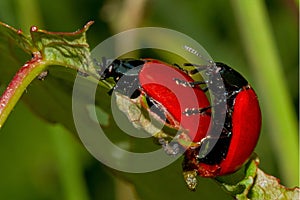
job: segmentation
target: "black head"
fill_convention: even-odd
[[[139,96],[140,93],[139,88],[139,84],[138,75],[143,65],[146,61],[142,60],[130,59],[117,59],[112,62],[106,67],[103,67],[99,74],[102,80],[113,78],[115,83],[115,85],[113,89],[109,91],[110,96],[114,90],[115,90],[131,98],[135,98]]]
[[[113,62],[106,67],[102,69],[100,73],[101,79],[105,79],[112,78],[117,82],[123,75],[130,76],[134,76],[138,75],[139,70],[145,62],[144,60],[128,59],[115,59]]]

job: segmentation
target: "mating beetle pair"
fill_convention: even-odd
[[[256,94],[243,76],[228,66],[222,63],[214,63],[210,66],[200,66],[192,64],[185,64],[196,68],[189,73],[196,73],[200,70],[205,70],[211,81],[205,82],[195,82],[187,72],[178,67],[172,66],[157,60],[151,59],[124,59],[114,61],[106,68],[100,72],[101,80],[112,78],[117,82],[121,79],[121,83],[116,84],[114,89],[120,93],[133,99],[141,95],[145,96],[149,105],[155,108],[152,112],[166,120],[164,122],[174,126],[178,125],[185,129],[189,138],[195,145],[186,148],[183,165],[184,177],[189,189],[194,190],[196,186],[196,176],[213,177],[229,174],[237,170],[245,163],[252,153],[256,145],[259,136],[261,125],[261,114],[259,105]],[[218,107],[220,99],[225,102],[225,110],[223,110],[225,118],[220,131],[219,137],[214,137],[214,126],[221,125],[211,120],[213,108]],[[205,83],[212,94],[216,96],[214,105],[208,101],[205,91],[207,91],[199,86]],[[224,85],[214,87],[216,77],[220,77]],[[223,86],[222,95],[216,91]],[[220,112],[216,108],[214,112]],[[211,151],[206,152],[207,148]]]

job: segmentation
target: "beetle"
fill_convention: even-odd
[[[166,119],[166,123],[173,125],[178,124],[188,132],[189,139],[194,142],[199,142],[206,134],[211,120],[210,115],[210,103],[204,91],[199,87],[192,88],[190,87],[183,87],[174,81],[175,78],[189,82],[193,82],[194,80],[182,70],[175,66],[170,65],[161,61],[153,59],[116,59],[108,67],[103,69],[100,73],[101,79],[113,78],[116,84],[112,90],[116,91],[133,99],[141,95],[145,96],[146,100],[152,111],[163,119]],[[203,111],[198,115],[187,116],[182,114],[188,107],[192,107],[203,108]]]
[[[224,95],[226,99],[226,113],[225,120],[220,137],[216,138],[213,137],[214,133],[212,131],[215,129],[211,129],[200,145],[196,148],[191,148],[186,150],[183,166],[184,175],[189,188],[193,191],[196,187],[195,176],[198,175],[205,177],[213,177],[220,176],[232,173],[238,170],[250,157],[257,143],[260,134],[261,124],[261,113],[257,95],[246,79],[239,73],[225,64],[217,61],[209,74],[211,81],[207,81],[206,83],[211,90],[212,95],[221,96],[215,87],[211,87],[214,85],[214,76],[219,73],[223,81],[225,89]],[[218,140],[210,152],[204,154],[201,149],[201,146],[209,146],[213,140]],[[189,73],[193,74],[211,66],[201,66],[187,63],[186,66],[194,66],[197,68]],[[199,84],[203,84],[201,81],[200,83],[194,82],[188,83],[184,81],[178,80],[176,81],[182,85],[193,87]],[[189,109],[190,114],[201,113],[201,109]],[[217,101],[213,107],[218,107],[219,101]],[[216,108],[215,112],[219,112]]]
[[[117,83],[113,89],[131,98],[136,98],[141,95],[145,96],[149,105],[153,105],[155,114],[167,118],[166,123],[174,124],[179,121],[183,128],[188,130],[188,137],[198,145],[187,148],[184,155],[183,168],[184,177],[189,189],[194,190],[197,184],[195,176],[212,177],[220,176],[235,172],[247,161],[255,147],[259,136],[261,125],[261,113],[257,97],[254,91],[245,78],[239,73],[225,64],[217,62],[209,66],[203,66],[187,63],[184,65],[196,67],[187,74],[184,70],[153,59],[125,59],[123,60],[116,60],[100,73],[101,79],[113,78]],[[216,112],[225,112],[225,122],[221,123],[217,121],[210,124],[211,117],[210,114],[212,108]],[[196,73],[200,70],[205,70],[209,80],[202,82],[196,82],[189,76]],[[204,92],[210,90],[212,96],[215,96],[215,101],[210,104]],[[215,131],[217,126],[221,127],[221,133],[218,137]],[[208,89],[203,89],[198,85],[206,84]],[[222,102],[225,102],[225,110],[220,109]],[[197,95],[193,102],[189,97],[195,95]],[[195,126],[194,121],[200,122]],[[224,84],[220,85],[221,80]]]

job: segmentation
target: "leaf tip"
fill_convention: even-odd
[[[94,21],[92,20],[88,22],[87,22],[85,26],[84,25],[84,29],[88,29],[93,23],[94,25]]]

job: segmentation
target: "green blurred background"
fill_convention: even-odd
[[[14,27],[28,31],[31,24],[50,31],[74,31],[92,19],[96,22],[90,29],[87,34],[91,49],[111,35],[130,28],[146,26],[164,27],[179,31],[197,40],[210,54],[214,59],[228,64],[244,75],[255,89],[260,99],[263,115],[263,130],[256,151],[261,161],[260,168],[266,172],[280,178],[282,183],[290,187],[298,185],[298,122],[299,114],[298,77],[299,73],[298,50],[298,1],[288,0],[237,0],[227,1],[193,0],[189,1],[165,0],[55,0],[49,1],[27,0],[0,0],[0,20]],[[185,188],[180,172],[180,162],[156,172],[145,174],[123,176],[116,172],[112,172],[92,157],[75,137],[60,125],[53,125],[38,117],[21,101],[14,110],[0,133],[0,199],[23,200],[44,199],[66,199],[70,200],[101,199],[181,199],[185,198],[214,199],[232,199],[210,179],[201,179],[197,193],[191,193]],[[5,63],[1,63],[0,68],[5,68]],[[0,92],[6,87],[2,83]],[[178,187],[177,180],[183,182]]]

